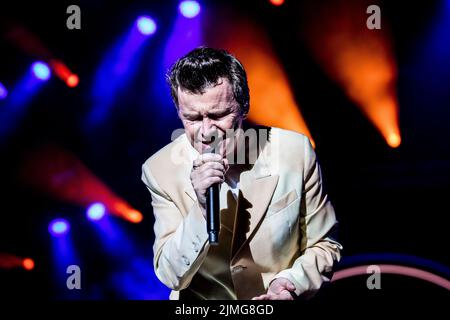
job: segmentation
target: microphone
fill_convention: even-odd
[[[219,184],[215,183],[208,188],[207,195],[207,228],[209,239],[210,245],[219,245],[219,237],[218,239],[220,228],[220,216],[219,209],[220,211],[219,194],[220,190],[219,189]]]
[[[209,240],[210,245],[219,245],[220,217],[220,206],[219,193],[220,191],[218,182],[208,187],[206,198],[207,196],[206,202],[207,208],[207,229]],[[213,148],[212,152],[214,153],[215,151]]]

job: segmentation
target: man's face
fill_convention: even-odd
[[[218,153],[224,157],[229,153],[233,151],[235,147],[235,139],[231,136],[226,135],[226,130],[241,128],[243,117],[240,112],[238,103],[234,99],[232,88],[227,79],[222,79],[217,86],[205,89],[204,94],[194,94],[183,91],[179,88],[178,91],[179,116],[184,126],[187,135],[191,143],[199,153],[203,153],[214,145],[212,137],[218,137],[220,142],[218,146]]]

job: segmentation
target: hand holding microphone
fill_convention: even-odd
[[[220,228],[219,199],[219,186],[224,180],[227,167],[227,161],[217,154],[213,153],[203,153],[194,161],[192,171],[190,176],[192,184],[197,196],[202,213],[207,220],[207,227],[210,238],[210,244],[218,244],[218,233]]]

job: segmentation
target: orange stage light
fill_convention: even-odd
[[[108,212],[131,222],[136,223],[142,221],[143,217],[141,213],[133,208],[123,199],[117,195],[104,183],[89,170],[82,162],[69,152],[56,147],[45,147],[29,155],[26,159],[22,169],[22,178],[25,183],[34,188],[58,199],[85,207],[98,202],[102,203]]]
[[[56,59],[50,59],[49,64],[55,74],[62,80],[70,87],[75,87],[78,85],[79,79],[77,75],[72,73],[68,67],[61,61]]]
[[[226,20],[220,24],[214,22],[214,25],[220,25],[220,28],[227,28],[225,33],[215,29],[213,34],[207,35],[208,42],[214,47],[221,47],[226,49],[235,55],[244,65],[247,72],[249,87],[251,93],[249,119],[256,123],[269,126],[274,126],[302,133],[308,136],[313,145],[315,145],[308,128],[301,114],[288,80],[283,68],[272,49],[269,41],[262,30],[249,22],[232,17],[228,19],[233,23],[226,23]]]
[[[22,258],[13,254],[5,253],[0,252],[0,269],[6,269],[23,268],[26,270],[30,271],[30,270],[34,269],[35,264],[33,259],[29,258]]]
[[[24,268],[25,269],[29,271],[33,269],[34,269],[35,264],[33,260],[30,258],[25,258],[24,260],[23,258],[22,264]]]
[[[305,21],[304,36],[307,43],[326,73],[344,89],[346,93],[358,106],[379,131],[391,147],[398,147],[401,142],[398,115],[398,100],[395,92],[396,72],[396,65],[387,32],[387,26],[383,25],[382,30],[371,30],[366,27],[366,21],[367,17],[365,4],[353,1],[342,1],[324,6],[318,4],[310,5],[307,11],[313,11],[315,16],[299,20]]]
[[[39,38],[32,32],[23,26],[19,25],[13,25],[9,27],[5,33],[5,38],[28,54],[36,57],[48,63],[54,73],[70,87],[75,87],[79,81],[78,76],[74,75],[62,61],[54,58],[54,56]]]
[[[78,84],[79,83],[79,79],[77,75],[75,74],[71,74],[66,80],[66,84],[70,87],[76,87]]]
[[[275,5],[276,6],[280,6],[284,4],[284,0],[269,0],[271,4]]]

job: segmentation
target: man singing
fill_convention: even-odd
[[[296,297],[311,297],[326,282],[330,281],[334,263],[340,259],[342,247],[335,238],[337,223],[334,210],[324,190],[320,168],[308,138],[301,134],[277,128],[248,128],[244,121],[249,111],[249,92],[245,70],[235,57],[223,50],[200,47],[178,60],[169,70],[168,77],[172,96],[185,132],[146,161],[143,166],[142,180],[150,191],[155,219],[154,267],[157,277],[172,290],[170,298],[183,300],[212,299],[292,300]],[[209,244],[207,229],[207,189],[214,184],[220,184],[220,220],[219,245]],[[214,142],[215,152],[210,152]]]

